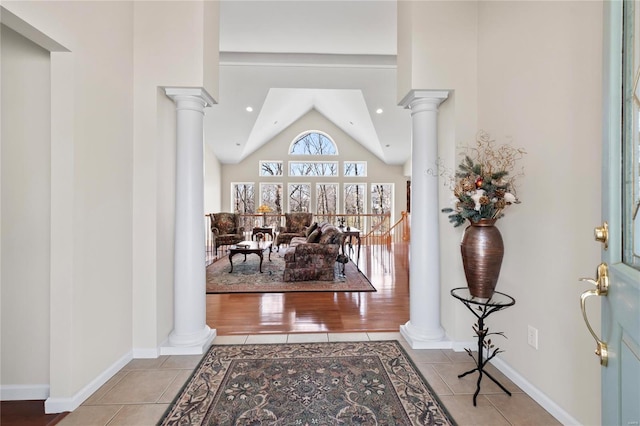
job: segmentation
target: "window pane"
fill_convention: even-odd
[[[328,220],[330,216],[335,216],[338,211],[338,184],[316,184],[316,215],[321,216],[318,221],[325,219],[323,216]]]
[[[357,184],[344,184],[344,212],[348,215],[357,215],[355,216],[348,216],[348,221],[349,225],[361,229],[365,228],[364,218],[359,215],[365,214],[366,196],[366,184],[362,183]]]
[[[283,176],[283,161],[260,161],[260,170],[259,172],[260,176]]]
[[[367,162],[344,162],[344,176],[359,176],[366,177],[366,168]]]
[[[337,155],[337,149],[334,143],[326,135],[315,132],[311,132],[302,135],[293,143],[290,152],[293,155]]]
[[[393,184],[371,184],[371,213],[378,215],[388,214],[391,213],[393,197]],[[384,219],[380,216],[372,218],[372,227],[378,226]],[[379,229],[385,232],[388,228],[388,223]]]
[[[293,161],[289,163],[289,176],[338,176],[338,162],[297,162]]]
[[[260,204],[268,206],[271,210],[271,213],[278,214],[282,214],[282,195],[283,187],[281,183],[261,183],[260,186],[261,195],[260,196]]]
[[[239,213],[255,213],[254,183],[232,183],[232,204],[234,212]]]
[[[291,183],[288,185],[289,199],[289,212],[306,212],[310,211],[310,184]]]

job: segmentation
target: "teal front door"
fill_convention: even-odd
[[[633,1],[605,1],[605,31],[603,60],[605,65],[602,187],[602,214],[603,222],[596,231],[597,239],[602,242],[602,265],[599,269],[600,276],[608,272],[608,290],[593,292],[601,295],[602,313],[601,336],[596,336],[596,345],[600,350],[602,377],[602,425],[640,425],[640,215],[638,211],[640,199],[640,3]],[[604,287],[606,279],[602,276],[597,280],[600,287]],[[604,221],[608,224],[608,233],[604,228]]]

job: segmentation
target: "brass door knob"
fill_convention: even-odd
[[[586,310],[586,299],[592,296],[607,296],[608,292],[609,284],[608,267],[606,263],[601,263],[597,269],[597,276],[595,280],[590,278],[580,278],[580,281],[588,282],[595,285],[595,289],[588,290],[583,293],[580,298],[580,304],[583,317],[588,330],[596,342],[597,346],[595,353],[600,359],[600,364],[605,367],[608,365],[608,348],[606,343],[600,339],[594,331],[590,324]]]
[[[594,232],[595,236],[595,240],[604,244],[604,249],[607,250],[608,248],[608,223],[604,222],[603,226],[594,228]]]

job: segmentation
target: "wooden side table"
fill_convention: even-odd
[[[477,358],[473,355],[471,349],[465,349],[468,354],[475,360],[476,367],[458,376],[460,378],[476,371],[480,374],[477,381],[477,388],[473,397],[473,405],[476,406],[477,395],[479,394],[482,377],[485,375],[495,383],[506,393],[511,397],[511,393],[488,372],[484,370],[485,365],[498,354],[504,351],[496,347],[487,337],[491,335],[500,335],[504,337],[504,332],[489,332],[488,328],[484,326],[484,321],[490,314],[514,305],[516,301],[512,297],[503,293],[497,292],[489,299],[483,299],[477,298],[471,295],[467,287],[460,287],[451,290],[451,295],[462,302],[477,318],[477,324],[474,328],[478,339]],[[486,359],[484,357],[484,350],[488,351]]]
[[[345,235],[345,239],[343,245],[342,251],[351,259],[351,253],[353,249],[353,239],[355,238],[357,245],[357,255],[356,259],[355,264],[359,271],[359,262],[361,243],[361,232],[358,228],[349,227],[347,228],[339,228],[341,232]],[[344,244],[348,245],[349,250],[348,255],[345,251]]]
[[[256,234],[260,233],[264,234],[266,239],[266,235],[270,235],[271,237],[272,242],[274,238],[273,232],[273,228],[269,227],[254,227],[252,230],[252,240],[254,240]]]

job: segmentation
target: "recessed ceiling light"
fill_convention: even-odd
[[[253,110],[254,109],[250,106],[247,106],[246,109],[247,112],[252,112]]]
[[[378,108],[376,111],[377,114],[381,114],[383,113],[383,109],[382,108]]]

